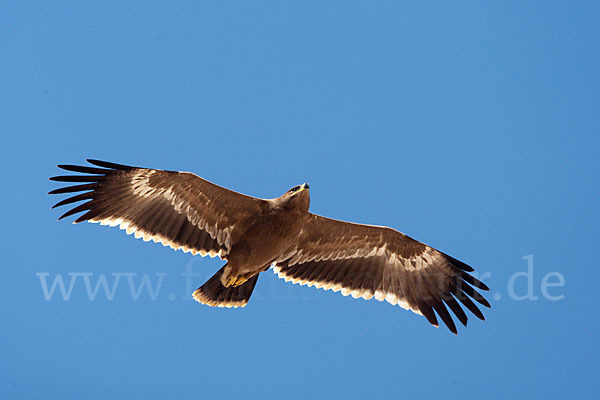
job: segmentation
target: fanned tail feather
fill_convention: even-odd
[[[232,286],[226,287],[221,284],[221,276],[225,270],[225,266],[193,293],[194,299],[199,302],[211,306],[232,308],[244,307],[248,302],[252,294],[258,278],[258,274],[252,277],[246,282],[239,286]]]

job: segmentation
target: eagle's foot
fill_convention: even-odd
[[[222,274],[220,278],[221,284],[225,287],[229,287],[233,285],[235,285],[234,284],[238,278],[238,276],[231,273],[232,272],[232,268],[230,266],[226,265]]]
[[[251,276],[242,275],[238,275],[240,276],[237,276],[235,281],[232,285],[235,287],[237,287],[247,282],[250,277]]]
[[[228,273],[224,273],[221,277],[221,284],[225,287],[237,287],[247,282],[250,277],[251,276],[242,275],[238,275],[236,276],[232,274]]]
[[[236,277],[231,275],[226,275],[228,276],[222,276],[221,278],[221,282],[224,287],[229,287],[233,285],[236,279]]]

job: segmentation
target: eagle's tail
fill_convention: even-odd
[[[258,274],[252,277],[242,284],[238,286],[232,286],[226,287],[221,284],[221,276],[225,270],[225,266],[193,293],[194,299],[199,302],[210,306],[225,307],[244,307],[248,302],[252,294],[258,278]]]

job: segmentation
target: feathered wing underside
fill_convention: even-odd
[[[277,261],[273,268],[280,278],[300,284],[336,291],[358,298],[384,300],[425,316],[431,324],[438,326],[436,313],[453,333],[457,333],[456,327],[448,309],[466,326],[468,319],[461,304],[483,321],[483,315],[475,302],[490,308],[489,302],[475,289],[488,290],[487,286],[468,273],[474,270],[467,265],[453,258],[390,228],[356,224],[333,220],[311,214],[300,236],[298,247]]]
[[[262,200],[237,193],[211,183],[191,173],[140,168],[94,160],[88,160],[94,167],[59,164],[59,168],[83,174],[54,177],[50,180],[79,184],[55,189],[49,194],[79,193],[56,204],[52,208],[81,201],[85,202],[67,211],[59,219],[84,211],[74,222],[88,221],[111,226],[118,226],[138,238],[158,242],[177,250],[226,259],[231,247],[231,235],[234,225],[241,222],[261,204]]]

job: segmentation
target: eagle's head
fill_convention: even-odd
[[[287,209],[297,209],[303,212],[309,211],[308,210],[310,202],[309,189],[309,183],[303,183],[305,184],[295,186],[290,189],[277,199],[276,198],[278,206]]]

